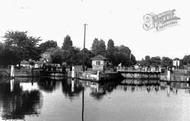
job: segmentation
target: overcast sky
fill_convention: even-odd
[[[53,40],[57,41],[59,46],[61,46],[64,38],[67,34],[70,35],[74,46],[82,48],[83,44],[83,24],[87,23],[86,47],[90,50],[94,38],[102,39],[107,43],[108,39],[113,39],[116,45],[127,45],[132,51],[138,60],[146,55],[155,56],[167,56],[173,58],[177,57],[181,58],[185,55],[190,54],[189,34],[190,20],[190,15],[189,13],[190,9],[188,0],[0,0],[0,36],[3,36],[6,31],[11,30],[28,31],[29,35],[36,37],[40,37],[44,40],[42,41]],[[170,27],[158,32],[154,30],[146,31],[142,28],[144,15],[152,12],[156,14],[172,9],[176,9],[175,15],[181,18],[177,26]]]

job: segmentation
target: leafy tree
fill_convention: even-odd
[[[159,56],[155,56],[157,57],[152,57],[151,60],[151,65],[153,66],[157,66],[161,65],[161,60]]]
[[[40,41],[42,40],[39,37],[37,38],[30,36],[27,35],[27,32],[13,31],[9,31],[7,32],[6,32],[4,36],[5,40],[4,39],[5,43],[6,46],[11,48],[12,47],[16,47],[14,48],[17,53],[18,59],[19,57],[19,63],[22,60],[34,59],[35,60],[39,59],[40,56],[39,51],[37,48],[39,40]]]
[[[135,57],[132,53],[130,59],[130,65],[135,65],[137,62]]]
[[[98,54],[104,55],[105,57],[106,52],[106,48],[105,41],[104,40],[100,40],[99,43],[99,49],[98,47],[99,51]]]
[[[82,59],[79,54],[80,53],[80,49],[75,47],[72,47],[69,51],[69,57],[66,61],[67,64],[70,65],[79,65],[79,60],[81,59],[82,61]]]
[[[57,47],[57,42],[53,40],[49,40],[45,42],[40,44],[39,47],[39,48],[41,52],[42,53],[51,48],[57,48],[58,46]]]
[[[151,60],[150,56],[146,55],[148,56],[145,56],[145,59],[144,66],[150,66],[151,64]]]
[[[106,48],[105,43],[103,40],[99,40],[96,38],[95,38],[92,45],[92,51],[94,55],[98,55],[99,54],[105,56],[106,52]]]
[[[68,34],[64,39],[63,45],[62,48],[64,50],[70,50],[73,46],[73,44],[70,36]]]
[[[122,45],[118,47],[114,47],[116,48],[114,54],[114,59],[112,61],[114,66],[115,65],[116,66],[121,63],[123,66],[130,66],[136,64],[136,60],[134,55],[132,54],[130,49],[127,47],[123,45]]]
[[[67,62],[66,61],[69,57],[69,53],[67,51],[57,48],[58,49],[54,49],[51,53],[50,55],[51,57],[52,63],[62,64],[63,62]]]
[[[95,38],[92,44],[92,51],[96,56],[98,53],[99,40],[96,38]]]
[[[80,55],[80,49],[75,47],[71,48],[70,50],[66,50],[60,49],[59,48],[55,49],[51,52],[51,55],[52,63],[56,63],[63,64],[61,63],[66,62],[68,66],[69,65],[77,65],[81,64],[80,61],[81,60],[82,60],[81,56]]]
[[[182,64],[185,65],[186,65],[190,64],[190,55],[185,55],[182,60]]]
[[[115,51],[114,41],[111,39],[109,39],[107,45],[107,54],[110,55]]]
[[[172,67],[172,61],[173,63],[172,59],[171,59],[168,57],[162,57],[161,63],[162,67]]]
[[[131,52],[131,50],[127,47],[123,45],[122,45],[118,47],[117,46],[117,50],[120,52],[124,53],[129,56],[130,56]]]
[[[114,60],[114,55],[115,49],[114,42],[111,38],[109,41],[108,39],[107,48],[107,52],[106,56],[111,63],[113,64]]]
[[[1,66],[16,65],[18,62],[19,64],[19,61],[20,57],[18,56],[19,52],[18,54],[17,49],[18,48],[14,47],[3,46],[2,48],[1,46],[0,53],[0,64]]]
[[[85,48],[86,49],[81,50],[80,53],[79,58],[80,56],[79,63],[82,64],[83,64],[83,59],[81,57],[85,56],[84,57],[84,65],[88,67],[91,67],[91,58],[95,56],[94,55],[92,52]]]

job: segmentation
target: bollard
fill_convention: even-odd
[[[97,80],[100,80],[100,71],[97,71]]]
[[[14,72],[15,74],[14,69],[14,65],[11,65],[11,72],[10,76],[13,77],[14,77]]]
[[[75,70],[74,66],[72,66],[72,70],[71,75],[72,78],[75,78]]]
[[[171,71],[169,69],[167,72],[167,80],[169,80],[170,82],[171,78]]]

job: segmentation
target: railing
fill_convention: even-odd
[[[141,68],[135,69],[123,67],[117,67],[117,71],[120,72],[118,71],[123,72],[161,72],[161,68]]]

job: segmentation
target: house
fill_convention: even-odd
[[[98,55],[96,56],[92,58],[91,57],[92,63],[92,70],[97,71],[104,71],[107,66],[107,58],[105,58],[105,57],[101,55]]]
[[[180,64],[180,59],[179,58],[175,58],[174,60],[173,58],[173,65],[175,68],[179,68]]]

